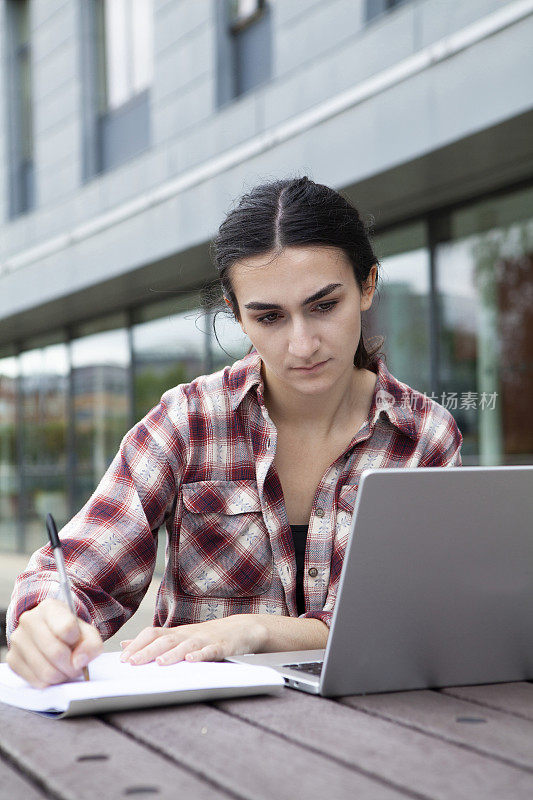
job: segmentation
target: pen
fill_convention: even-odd
[[[69,608],[77,620],[77,611],[73,601],[69,579],[66,571],[63,553],[56,525],[53,516],[49,513],[46,518],[46,525],[56,564],[60,579],[60,585]],[[88,668],[84,667],[82,671],[86,682],[90,679]]]

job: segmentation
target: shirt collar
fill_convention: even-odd
[[[373,428],[381,414],[385,415],[393,425],[405,434],[412,438],[417,437],[415,418],[410,402],[411,390],[391,375],[382,358],[376,358],[370,369],[377,374],[377,378],[368,419]],[[232,365],[229,370],[229,386],[231,393],[231,405],[234,413],[248,392],[257,386],[257,395],[260,405],[264,404],[264,385],[261,373],[261,358],[254,348],[249,354]]]
[[[255,349],[254,349],[242,359],[236,362],[230,367],[228,376],[229,386],[231,394],[231,401],[232,411],[236,410],[246,395],[253,388],[257,386],[257,394],[260,404],[263,404],[264,386],[261,371],[261,358]]]
[[[413,439],[417,439],[417,431],[414,413],[411,402],[412,390],[406,385],[396,379],[388,370],[382,358],[377,358],[370,368],[377,374],[377,378],[368,419],[372,428],[373,428],[381,414],[385,415],[393,425],[405,434]]]

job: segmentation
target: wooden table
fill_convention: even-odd
[[[533,799],[533,683],[518,683],[328,699],[313,697],[286,688],[281,697],[259,697],[55,721],[0,704],[0,797],[4,800],[35,800],[45,798],[77,800],[111,800],[130,796],[193,800],[233,798],[356,800],[396,800],[403,798],[526,800]]]

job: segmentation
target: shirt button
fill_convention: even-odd
[[[325,513],[324,509],[320,507],[316,509],[315,514],[316,516],[321,518],[324,517]]]
[[[271,444],[271,441],[270,436],[267,440],[267,448],[270,448]]]
[[[313,567],[308,570],[308,574],[311,578],[315,578],[318,574],[318,572],[317,568]]]

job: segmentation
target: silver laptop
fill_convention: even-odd
[[[368,470],[361,477],[327,648],[323,650],[244,655],[230,661],[270,665],[282,673],[288,686],[315,694],[330,696],[533,679],[533,466]]]

